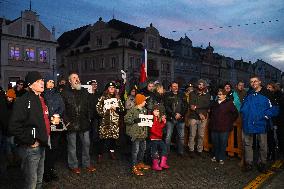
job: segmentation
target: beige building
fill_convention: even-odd
[[[121,70],[125,70],[130,85],[138,83],[140,74],[140,66],[143,59],[143,54],[145,47],[148,52],[148,78],[152,80],[157,80],[164,82],[171,81],[174,76],[173,73],[173,67],[172,51],[161,44],[161,37],[157,29],[152,24],[148,27],[142,28],[125,23],[115,19],[105,22],[101,18],[93,25],[88,25],[63,33],[58,39],[59,47],[57,51],[58,69],[61,76],[66,78],[71,70],[78,72],[83,83],[93,79],[96,79],[99,83],[99,87],[102,89],[105,84],[112,80],[121,80]]]
[[[40,71],[43,75],[50,74],[56,75],[56,49],[57,43],[51,32],[40,22],[39,17],[34,11],[26,10],[22,12],[20,17],[12,21],[0,18],[0,30],[1,44],[0,67],[1,78],[0,81],[0,86],[6,89],[9,83],[13,83],[20,79],[24,79],[25,76],[28,71]]]

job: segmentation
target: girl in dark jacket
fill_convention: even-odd
[[[210,119],[209,127],[211,131],[211,134],[214,151],[214,155],[212,159],[210,159],[214,162],[219,161],[220,164],[224,164],[226,149],[228,139],[228,135],[229,133],[233,128],[233,124],[235,120],[236,120],[238,116],[238,112],[235,106],[234,105],[232,100],[228,100],[226,99],[227,93],[224,89],[220,89],[217,94],[218,98],[217,102],[216,102],[212,105]]]

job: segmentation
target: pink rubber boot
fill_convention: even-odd
[[[162,156],[160,166],[162,168],[168,169],[169,167],[167,164],[167,157],[166,156]]]
[[[152,169],[156,171],[161,171],[162,169],[159,165],[159,160],[157,159],[153,159],[152,164]]]

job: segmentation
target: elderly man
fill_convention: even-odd
[[[44,90],[44,82],[42,77],[39,72],[33,71],[34,72],[29,72],[25,78],[25,80],[30,90],[21,97],[17,99],[15,103],[9,126],[9,131],[11,135],[15,136],[15,141],[19,146],[20,153],[22,160],[22,168],[24,173],[25,179],[25,188],[30,189],[41,188],[44,170],[45,148],[48,144],[50,131],[50,126],[48,116],[48,109],[41,95]]]
[[[242,122],[244,137],[245,161],[246,165],[243,170],[246,171],[251,171],[253,162],[253,147],[252,149],[253,141],[253,136],[255,135],[259,144],[259,148],[260,152],[259,154],[260,158],[260,162],[258,164],[258,170],[261,172],[266,172],[267,166],[266,168],[267,152],[267,128],[269,125],[269,120],[274,116],[278,115],[278,106],[275,105],[271,97],[271,93],[268,90],[261,86],[261,81],[258,76],[253,76],[250,80],[251,89],[248,94],[244,100],[241,108],[242,118],[243,122]]]
[[[89,135],[90,125],[90,113],[89,109],[90,109],[89,101],[90,97],[87,91],[81,87],[81,83],[79,77],[77,73],[70,73],[69,78],[70,87],[63,90],[62,94],[63,100],[65,104],[65,113],[63,118],[67,127],[68,132],[67,135],[68,149],[67,147],[68,155],[68,164],[70,169],[73,173],[80,174],[80,170],[78,166],[78,162],[76,149],[77,133],[81,139],[82,147],[82,167],[85,168],[89,172],[95,172],[95,167],[91,166],[89,150],[90,146],[90,139]]]

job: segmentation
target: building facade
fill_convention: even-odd
[[[144,28],[140,28],[120,21],[115,19],[105,22],[101,18],[93,25],[88,25],[64,33],[58,38],[59,47],[57,51],[58,69],[61,77],[67,77],[69,72],[74,71],[78,72],[83,83],[85,83],[90,80],[95,79],[99,82],[99,87],[102,89],[107,82],[114,80],[121,80],[121,70],[125,71],[130,85],[139,83],[140,67],[144,54],[144,49],[147,49],[147,68],[148,78],[151,80],[158,80],[164,83],[171,81],[174,76],[173,72],[174,64],[172,57],[172,50],[165,47],[161,42],[161,37],[157,29],[152,24],[148,27]]]
[[[9,83],[14,83],[18,80],[24,78],[28,71],[38,71],[44,75],[50,74],[55,76],[56,72],[56,49],[57,43],[54,37],[50,31],[40,22],[39,17],[35,11],[27,10],[22,12],[20,17],[12,21],[7,20],[3,18],[0,18],[1,26],[0,34],[1,40],[0,72],[1,74],[0,85],[7,89]]]

